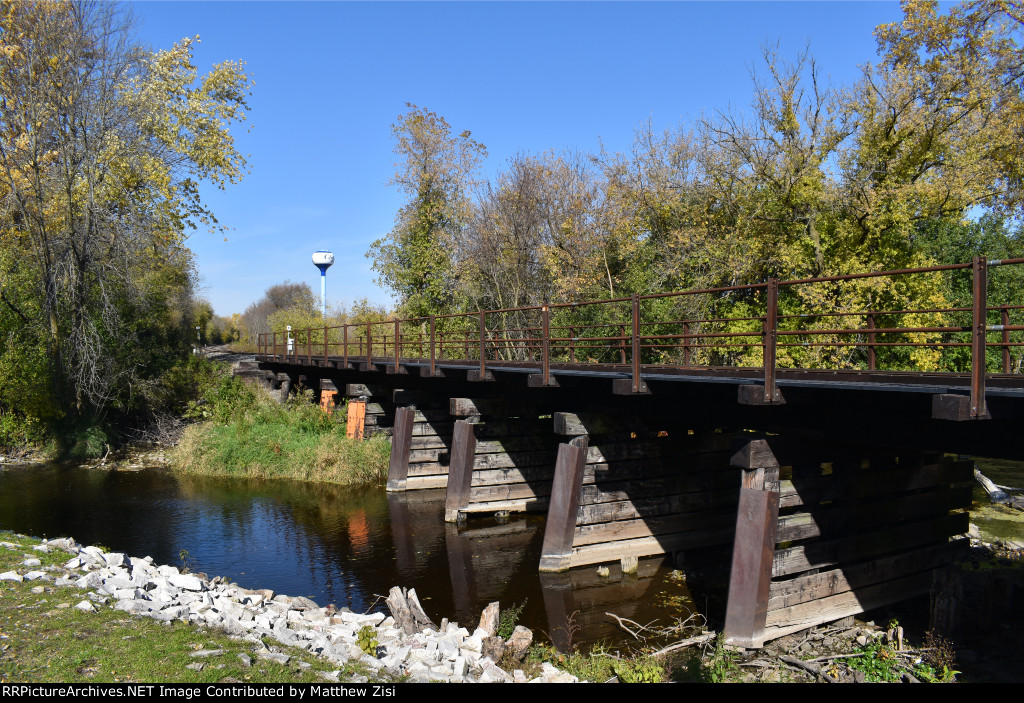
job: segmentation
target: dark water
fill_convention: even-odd
[[[183,560],[194,570],[228,577],[242,586],[310,597],[322,606],[331,603],[358,611],[385,610],[380,596],[396,585],[415,587],[427,612],[437,623],[444,616],[473,628],[485,604],[497,600],[504,606],[527,601],[519,622],[564,645],[569,629],[578,644],[605,638],[619,644],[629,639],[604,612],[609,611],[645,624],[654,620],[666,625],[693,605],[688,589],[660,559],[643,560],[637,576],[622,576],[614,566],[610,577],[599,577],[593,567],[558,575],[537,573],[544,521],[536,517],[514,518],[506,524],[479,519],[460,530],[443,522],[443,491],[388,495],[380,488],[359,489],[291,482],[181,477],[159,469],[125,472],[49,465],[42,467],[0,467],[0,528],[41,537],[72,536],[83,544],[96,544],[134,556],[152,556],[157,562],[182,566]]]

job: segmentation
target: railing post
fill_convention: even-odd
[[[372,363],[372,334],[371,329],[372,323],[367,321],[366,338],[366,362],[370,371],[369,365]]]
[[[400,362],[400,321],[396,318],[394,325],[395,344],[394,365],[394,373],[398,373]]]
[[[435,374],[435,316],[431,315],[430,318],[430,364],[429,373],[432,378]]]
[[[626,361],[625,339],[626,335],[625,329],[625,325],[620,325],[619,347],[620,355],[620,363],[624,365]]]
[[[307,328],[307,365],[311,365],[311,328]]]
[[[683,323],[684,345],[684,366],[689,367],[691,364],[691,348],[690,343],[691,341],[688,335],[690,334],[690,328],[689,323]]]
[[[639,295],[633,292],[632,300],[632,393],[639,393],[641,388],[640,365],[639,312]]]
[[[776,355],[778,316],[778,279],[770,278],[767,283],[767,306],[765,320],[764,343],[764,403],[771,403],[778,400],[778,391],[776,387]]]
[[[575,328],[571,327],[569,328],[570,338],[570,363],[575,363],[576,360],[575,355],[575,333],[576,335]]]
[[[328,358],[328,327],[326,324],[324,327],[324,338],[323,343],[324,355],[323,359],[325,368],[327,366]]]
[[[981,256],[975,256],[973,262],[973,318],[971,404],[970,415],[972,419],[981,419],[989,417],[985,396],[986,350],[987,294],[987,260]]]
[[[876,370],[876,351],[875,349],[876,335],[873,331],[869,331],[868,336],[868,360],[869,370]],[[876,326],[875,314],[873,312],[867,314],[867,326],[868,330],[874,330]]]
[[[1001,311],[1002,339],[1002,369],[1003,373],[1010,373],[1010,349],[1009,345],[1010,339],[1010,333],[1008,329],[1009,323],[1009,315],[1008,306],[1001,306]]]
[[[479,313],[479,367],[480,381],[484,380],[486,376],[485,363],[485,335],[486,331],[485,324],[485,315],[482,309]]]
[[[549,324],[549,307],[546,302],[542,307],[542,377],[544,386],[550,385],[550,347]]]
[[[276,330],[273,334],[273,359],[276,363],[277,359],[277,335]]]
[[[342,342],[343,350],[343,360],[344,368],[348,369],[348,344],[347,335],[348,323],[343,326],[343,338]]]

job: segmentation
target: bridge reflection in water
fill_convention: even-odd
[[[368,434],[387,431],[394,438],[388,487],[393,493],[445,487],[445,520],[458,527],[471,515],[531,510],[546,515],[542,551],[533,568],[554,573],[578,566],[716,548],[732,555],[725,630],[732,643],[758,647],[767,639],[929,591],[933,571],[950,562],[964,542],[949,539],[966,531],[971,467],[954,454],[1015,458],[1019,455],[1018,429],[1024,416],[1024,377],[1019,372],[1023,306],[1017,301],[988,305],[989,272],[1024,263],[1024,259],[989,261],[979,258],[964,264],[758,284],[579,303],[559,304],[299,331],[292,345],[273,334],[261,338],[256,376],[282,389],[299,382],[346,399]],[[971,306],[905,309],[894,295],[886,307],[869,304],[890,291],[938,285],[943,276],[970,282]]]

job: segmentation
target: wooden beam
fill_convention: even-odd
[[[354,439],[363,439],[365,429],[366,401],[353,400],[348,402],[347,427],[347,437]]]
[[[392,440],[388,474],[387,491],[406,491],[409,465],[409,455],[413,423],[416,411],[414,407],[407,406],[396,409],[392,436]]]
[[[727,643],[747,647],[759,647],[762,643],[767,614],[779,512],[778,464],[764,440],[754,440],[734,455],[733,459],[744,464],[737,514],[726,616],[725,633]]]
[[[473,424],[462,420],[456,420],[453,436],[451,458],[449,469],[445,508],[445,522],[457,522],[460,511],[468,505],[470,493],[476,442]]]
[[[780,405],[786,404],[786,400],[777,386],[774,390],[774,399],[769,401],[765,396],[766,394],[764,385],[738,385],[737,400],[738,404],[751,406]]]
[[[582,447],[564,443],[559,446],[551,495],[539,567],[540,571],[563,571],[569,568],[573,539],[577,518],[586,452],[585,445],[586,441],[583,437]]]
[[[932,419],[955,421],[963,421],[975,419],[971,413],[972,408],[970,396],[955,394],[937,394],[932,396]]]

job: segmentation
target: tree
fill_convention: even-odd
[[[199,196],[198,181],[207,180],[221,187],[240,178],[246,163],[234,147],[228,126],[244,120],[250,81],[239,62],[226,62],[200,78],[191,61],[191,39],[167,51],[151,53],[133,44],[129,20],[115,4],[65,1],[15,2],[0,2],[0,181],[3,248],[16,256],[20,284],[11,287],[12,267],[0,272],[8,325],[45,348],[47,378],[54,416],[96,417],[110,408],[130,409],[159,370],[176,358],[166,352],[187,343],[192,279],[191,254],[185,246],[186,232],[198,223],[217,224]],[[6,392],[0,412],[12,408]]]
[[[259,335],[272,331],[271,317],[282,311],[288,311],[306,320],[312,320],[319,309],[318,300],[307,282],[295,283],[286,280],[284,283],[275,285],[268,288],[261,299],[252,303],[242,315],[242,326],[249,342],[255,345]],[[314,326],[311,322],[307,326]]]
[[[470,214],[469,190],[473,183],[473,174],[486,152],[485,147],[471,138],[469,130],[453,136],[449,123],[437,114],[408,103],[409,110],[391,128],[396,142],[394,151],[400,158],[392,184],[400,187],[411,199],[399,212],[395,226],[388,236],[374,242],[367,256],[372,259],[379,283],[392,289],[398,296],[402,314],[417,317],[445,311],[453,304],[454,268],[451,251]]]
[[[1021,46],[1024,12],[1019,2],[979,0],[952,7],[946,15],[939,15],[937,3],[930,0],[903,0],[904,21],[880,26],[876,31],[882,61],[865,69],[864,77],[850,93],[847,107],[858,131],[842,157],[848,211],[850,247],[883,253],[890,265],[908,263],[914,260],[913,236],[918,223],[931,219],[960,218],[971,208],[981,206],[1012,212],[1021,205],[1024,158],[1019,145],[1024,129],[1024,50]]]

